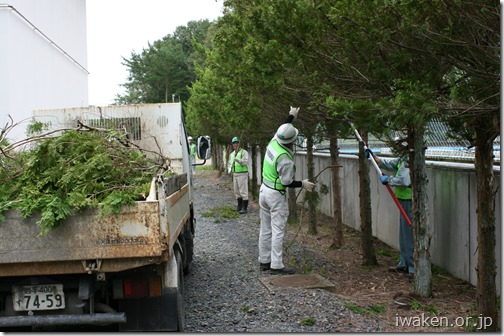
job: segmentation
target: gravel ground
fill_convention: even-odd
[[[231,190],[231,177],[227,175],[217,178],[213,172],[197,171],[194,182],[195,191],[196,229],[194,245],[195,254],[190,273],[185,278],[185,300],[186,332],[224,333],[230,332],[378,332],[382,330],[380,320],[355,313],[345,307],[343,302],[330,292],[320,289],[288,289],[270,292],[261,282],[259,278],[272,275],[267,271],[260,271],[257,259],[257,243],[259,231],[259,211],[256,205],[249,206],[249,213],[228,221],[216,221],[216,217],[202,217],[203,213],[225,205],[235,207],[236,201]],[[304,255],[310,252],[295,242],[290,255]],[[315,262],[324,263],[323,256],[309,255]],[[315,321],[314,325],[305,325],[300,321]]]

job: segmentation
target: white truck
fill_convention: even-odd
[[[30,327],[34,330],[82,325],[114,325],[121,331],[184,331],[183,275],[187,273],[193,257],[193,238],[195,231],[192,178],[187,137],[180,103],[73,108],[34,111],[34,119],[49,124],[53,129],[75,128],[78,122],[95,127],[117,127],[125,130],[133,143],[146,150],[161,151],[173,173],[169,179],[161,175],[154,177],[148,199],[126,207],[120,213],[99,217],[98,210],[90,209],[71,216],[44,236],[39,236],[40,228],[36,225],[37,217],[23,219],[17,211],[11,210],[4,214],[5,219],[0,222],[0,329],[9,331],[21,327]],[[197,149],[198,157],[207,160],[210,156],[209,140],[200,136]]]

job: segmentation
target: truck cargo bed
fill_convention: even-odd
[[[140,266],[168,258],[169,247],[173,244],[170,238],[170,232],[175,238],[189,216],[188,202],[180,201],[183,197],[188,197],[188,186],[185,185],[160,201],[141,201],[132,206],[124,207],[121,213],[99,217],[96,209],[87,210],[63,220],[58,227],[52,229],[44,236],[39,236],[40,228],[36,223],[38,216],[22,219],[18,211],[10,211],[5,214],[5,220],[0,222],[0,272],[1,276],[48,274],[81,273],[91,271],[111,272]]]

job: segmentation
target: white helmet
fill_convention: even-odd
[[[298,133],[298,130],[290,123],[285,123],[279,127],[275,135],[275,137],[279,143],[284,144],[289,144],[295,141],[297,137]]]
[[[190,136],[189,135],[188,140],[193,140],[192,136]]]

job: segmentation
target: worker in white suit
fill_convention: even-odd
[[[299,131],[291,124],[296,119],[300,108],[291,107],[289,114],[284,124],[279,127],[275,135],[268,145],[266,149],[262,173],[262,183],[259,196],[260,214],[259,255],[260,270],[264,271],[269,270],[274,273],[293,274],[293,270],[285,267],[282,260],[284,235],[289,213],[286,189],[303,187],[308,191],[312,191],[315,185],[307,179],[300,181],[294,181],[295,168],[292,149]]]

